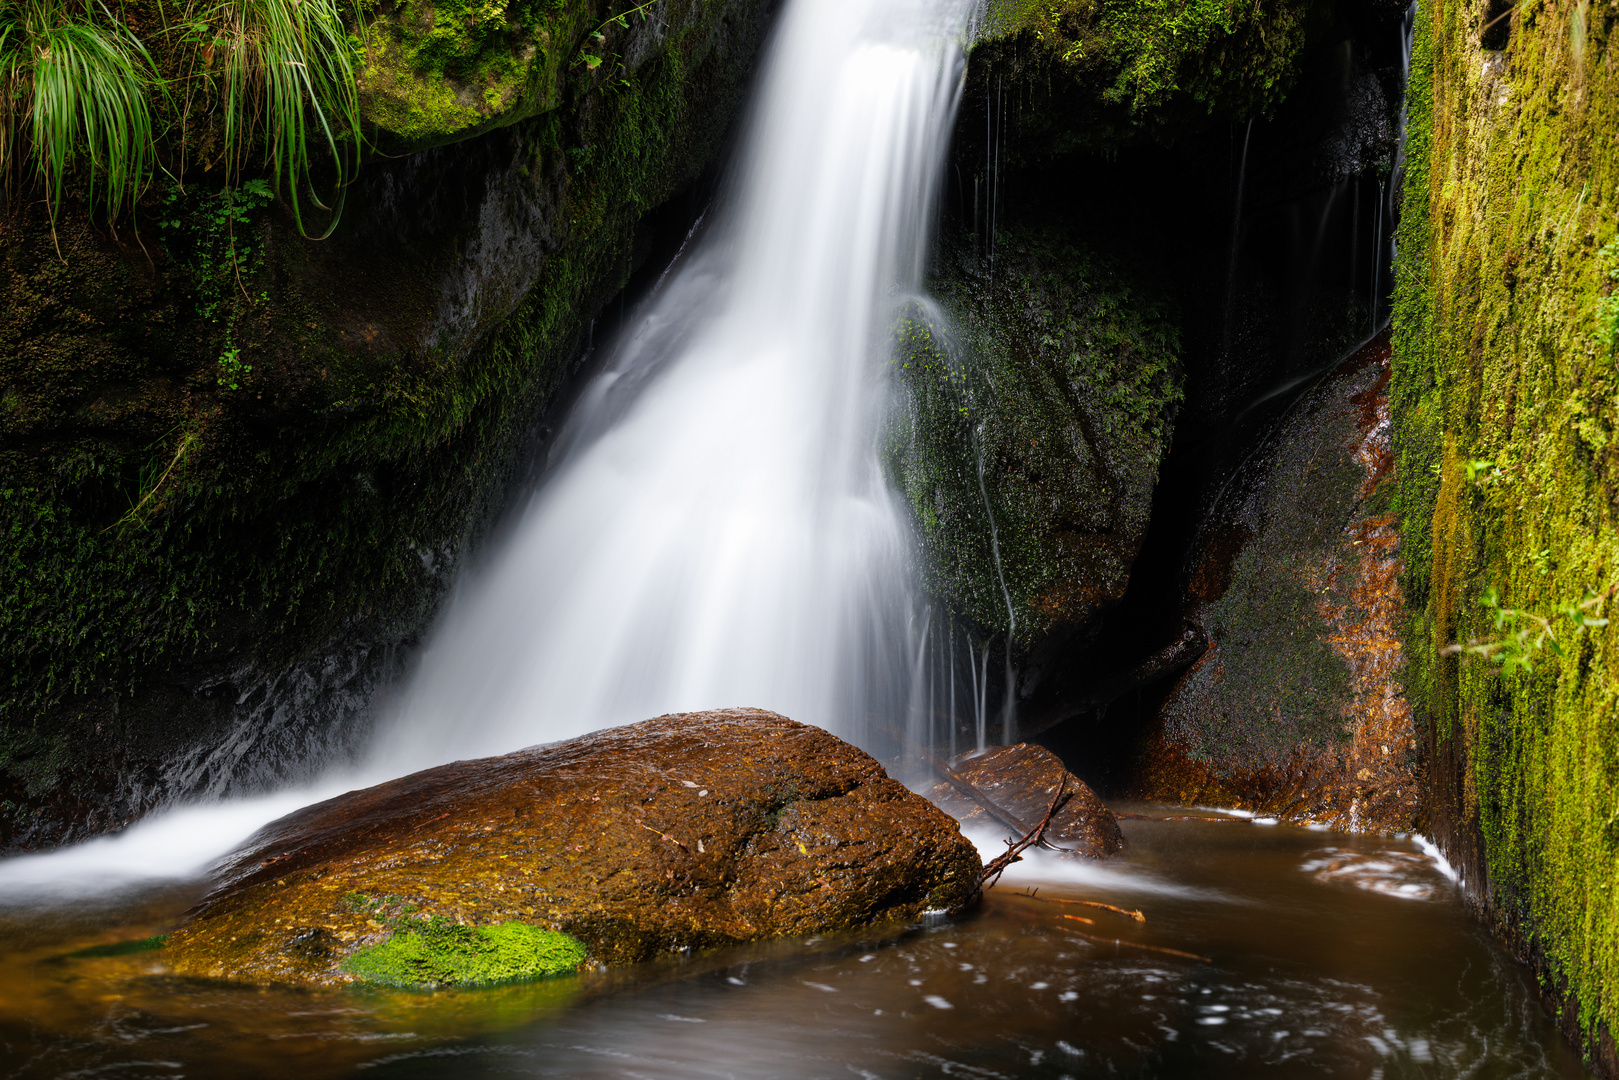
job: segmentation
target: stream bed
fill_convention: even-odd
[[[1355,835],[1247,822],[1126,820],[1127,853],[1108,863],[1071,863],[1044,855],[1013,867],[974,914],[844,937],[779,941],[512,987],[422,993],[370,990],[312,992],[235,986],[163,975],[160,951],[127,951],[127,944],[164,932],[201,894],[200,884],[0,906],[0,1075],[8,1077],[459,1077],[1361,1077],[1580,1077],[1589,1075],[1539,1006],[1531,974],[1505,954],[1465,910],[1460,891],[1413,839]],[[1099,907],[1058,901],[1093,901],[1143,913],[1144,922]],[[1134,805],[1145,816],[1189,813]]]

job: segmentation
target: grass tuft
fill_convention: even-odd
[[[24,147],[45,190],[52,226],[57,221],[67,176],[82,162],[88,165],[91,207],[100,206],[111,219],[132,205],[150,179],[155,157],[152,99],[167,95],[145,46],[99,2],[72,6],[65,0],[14,0],[0,4],[0,171],[15,176]]]
[[[338,0],[223,0],[189,8],[182,30],[197,59],[187,86],[217,100],[222,113],[227,188],[241,183],[252,147],[262,142],[265,164],[277,187],[285,189],[296,225],[304,236],[312,235],[304,222],[304,198],[329,215],[319,237],[329,236],[339,219],[344,191],[357,172],[362,145],[360,107],[357,80],[362,54],[344,28]]]

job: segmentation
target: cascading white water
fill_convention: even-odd
[[[970,4],[953,0],[815,0],[790,5],[774,45],[728,215],[658,296],[577,409],[559,463],[493,561],[466,584],[431,642],[385,740],[384,759],[397,770],[455,757],[498,752],[668,712],[735,705],[764,706],[858,739],[867,712],[902,718],[910,686],[905,527],[877,459],[893,301],[920,285],[934,190],[961,81],[960,43]]]
[[[499,752],[673,711],[742,705],[770,708],[858,739],[867,714],[904,717],[915,663],[904,524],[877,460],[894,305],[920,285],[938,175],[961,85],[964,39],[975,0],[790,0],[778,27],[729,197],[698,249],[661,289],[585,395],[558,442],[554,467],[497,552],[461,585],[361,775],[334,776],[304,795],[310,799],[446,760]],[[188,807],[72,851],[0,863],[0,883],[85,885],[108,866],[132,875],[190,873],[293,805],[286,793],[229,808]]]

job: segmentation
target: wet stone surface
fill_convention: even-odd
[[[316,804],[264,827],[221,871],[215,888],[170,940],[165,959],[176,974],[266,982],[326,984],[353,980],[343,963],[359,949],[381,943],[408,921],[435,918],[474,927],[520,922],[569,933],[585,944],[592,960],[612,964],[641,960],[665,951],[843,929],[968,907],[975,897],[981,861],[952,819],[888,777],[876,760],[825,731],[761,710],[722,710],[667,716],[501,757],[455,762]]]
[[[1071,796],[1053,819],[1045,836],[1055,846],[1097,858],[1116,856],[1126,845],[1115,815],[1088,786],[1066,770],[1057,756],[1042,746],[1024,743],[959,756],[950,762],[951,768],[1000,807],[1031,828],[1040,822],[1065,777]],[[985,808],[942,781],[927,793],[931,800],[969,828],[998,825]]]

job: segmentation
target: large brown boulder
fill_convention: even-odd
[[[308,807],[267,826],[221,871],[218,886],[169,941],[169,961],[177,973],[276,982],[333,983],[353,980],[351,956],[427,919],[482,928],[517,923],[566,932],[581,941],[593,960],[610,963],[635,961],[669,950],[849,928],[938,909],[960,911],[976,898],[981,861],[952,819],[887,776],[875,759],[824,731],[760,710],[736,709],[667,716],[509,755],[444,765]]]
[[[1022,743],[959,756],[948,762],[954,775],[995,805],[998,815],[948,782],[940,782],[927,794],[931,800],[966,826],[1008,827],[1001,815],[1008,815],[1027,830],[1039,824],[1064,780],[1070,797],[1053,817],[1044,838],[1061,849],[1100,859],[1118,854],[1126,844],[1115,815],[1086,784],[1067,771],[1058,757],[1048,749],[1034,744]]]

